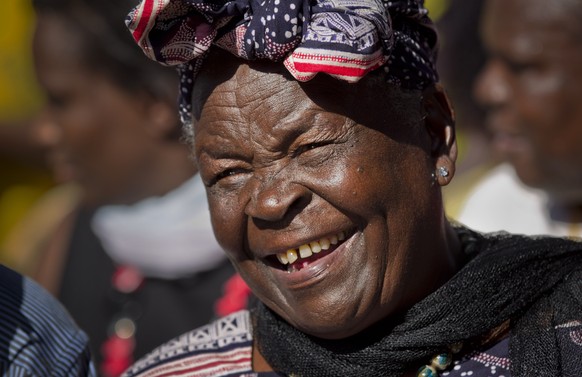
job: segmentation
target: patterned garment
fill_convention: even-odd
[[[167,377],[171,376],[198,377],[273,377],[282,375],[272,372],[252,372],[252,328],[249,311],[244,310],[222,318],[210,324],[183,335],[161,346],[132,366],[122,377]],[[510,377],[509,338],[505,338],[487,349],[474,351],[459,359],[455,360],[449,369],[441,374],[442,377]],[[566,354],[577,354],[582,352],[582,322],[576,321],[559,326],[559,348]],[[564,370],[579,372],[580,368],[573,357],[571,365],[566,365]]]
[[[388,81],[406,88],[423,89],[438,80],[435,64],[437,36],[421,0],[386,1],[382,0],[233,0],[144,0],[129,14],[126,22],[135,40],[150,58],[166,65],[178,66],[181,74],[180,110],[184,124],[190,124],[192,91],[196,75],[209,48],[216,45],[244,59],[266,59],[283,62],[288,71],[299,81],[308,81],[320,72],[351,82],[357,81],[369,72],[383,66]]]
[[[509,344],[509,338],[505,338],[500,342],[489,349],[485,351],[475,351],[459,361],[455,361],[452,370],[441,373],[443,377],[511,377],[510,371]],[[556,339],[558,347],[563,355],[580,355],[582,352],[582,322],[578,321],[573,321],[568,323],[560,325],[556,327],[558,335]],[[563,367],[565,372],[564,376],[582,376],[582,366],[579,362],[580,359],[576,357],[566,357]]]
[[[168,376],[201,377],[272,377],[281,375],[274,372],[253,372],[251,363],[252,353],[252,328],[248,311],[240,311],[184,335],[158,348],[137,363],[122,376],[125,377],[155,377]],[[510,377],[509,366],[509,342],[507,337],[487,350],[474,352],[463,358],[454,362],[450,369],[441,375],[449,377]],[[582,326],[578,327],[579,332]]]
[[[252,350],[252,332],[249,311],[243,310],[217,320],[210,324],[183,335],[159,347],[141,360],[134,364],[122,377],[138,376],[142,377],[157,376],[195,376],[199,377],[240,376],[254,376],[251,366]],[[264,376],[277,374],[260,374]]]
[[[66,377],[97,376],[92,363],[86,335],[76,326],[62,306],[43,289],[32,281],[1,265],[0,266],[0,375],[13,377],[38,376]]]
[[[509,338],[505,338],[487,350],[475,351],[459,360],[455,360],[449,370],[445,371],[440,375],[443,377],[511,377],[510,371],[509,346]]]

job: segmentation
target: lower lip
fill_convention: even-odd
[[[339,247],[329,254],[321,258],[316,260],[308,265],[297,271],[292,272],[288,272],[284,270],[275,269],[274,273],[277,279],[283,284],[292,289],[304,289],[317,283],[325,279],[325,277],[333,271],[337,270],[339,266],[338,265],[345,258],[342,258],[350,248],[350,246],[353,242],[354,235],[344,241]]]

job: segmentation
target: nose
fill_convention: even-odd
[[[285,177],[282,172],[276,176],[264,179],[254,178],[253,191],[246,207],[246,214],[251,217],[258,227],[283,227],[290,223],[292,219],[306,207],[310,203],[312,195],[311,191],[303,185]]]
[[[492,108],[503,106],[511,97],[511,93],[510,78],[507,71],[504,67],[503,63],[498,59],[490,59],[486,64],[478,76],[475,83],[474,90],[474,95],[478,102],[485,107]]]

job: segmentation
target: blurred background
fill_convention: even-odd
[[[49,31],[66,32],[43,46],[59,63],[44,67],[61,72],[57,85],[68,80],[86,83],[92,105],[83,119],[61,117],[60,131],[68,129],[73,151],[82,156],[89,183],[74,180],[63,161],[55,159],[48,146],[59,147],[56,122],[45,116],[66,113],[54,92],[49,101],[38,83],[33,64],[33,36],[37,20],[30,0],[2,0],[0,31],[0,262],[38,280],[61,300],[91,337],[102,376],[115,377],[136,357],[167,339],[246,305],[249,291],[218,249],[209,226],[204,190],[186,148],[180,141],[174,98],[177,75],[164,75],[158,65],[145,60],[118,20],[135,0],[34,0],[37,4],[80,3],[80,14],[94,16],[86,19],[60,8],[56,23],[48,11],[45,26]],[[490,231],[503,229],[519,233],[582,237],[582,148],[582,108],[578,105],[582,99],[582,50],[580,43],[580,2],[508,0],[426,0],[426,5],[440,32],[439,73],[455,110],[459,155],[453,182],[443,190],[447,215],[477,230]],[[486,129],[486,111],[512,112],[506,126],[522,125],[522,130],[512,132],[531,144],[539,157],[533,167],[546,167],[539,175],[545,182],[521,182],[508,159],[496,154],[491,142],[491,130]],[[536,52],[534,61],[512,56],[519,49],[510,44],[505,56],[487,55],[478,31],[484,14],[499,33],[489,37],[489,45],[531,38],[530,46],[546,46]],[[80,192],[100,191],[100,202],[88,210]],[[540,91],[540,78],[559,79],[560,84]],[[525,73],[536,81],[523,86],[516,76]],[[79,46],[72,37],[90,37]],[[76,77],[72,72],[77,59],[81,64]],[[534,11],[521,14],[525,4]],[[171,260],[173,264],[162,271],[160,267]],[[69,16],[64,25],[59,13]],[[104,96],[97,88],[110,90]],[[475,92],[481,93],[479,106]],[[533,109],[533,116],[523,110]]]
[[[1,0],[0,11],[4,20],[0,25],[0,262],[39,281],[62,301],[92,339],[92,345],[102,376],[115,377],[135,358],[168,339],[246,305],[249,292],[242,279],[235,274],[212,235],[203,185],[180,137],[174,93],[178,76],[143,57],[120,21],[136,0]],[[477,230],[582,237],[581,108],[582,53],[579,28],[580,2],[507,0],[426,0],[426,5],[440,32],[439,73],[455,110],[459,154],[454,179],[443,191],[446,214]],[[495,131],[486,127],[494,114],[505,115],[504,127],[522,127],[505,134],[529,144],[539,159],[530,159],[539,181],[522,181],[511,160],[494,148]],[[534,59],[516,55],[515,41],[525,39],[542,48],[533,52]],[[64,107],[61,86],[78,85],[84,89],[71,93],[84,99]],[[482,19],[489,28],[488,48],[495,51],[488,57],[479,33]],[[34,44],[41,80],[37,80],[33,63],[33,35],[38,22],[39,27]],[[507,42],[508,46],[503,57],[494,48]],[[36,18],[31,1],[46,13]],[[66,150],[76,158],[67,160],[57,153]],[[77,162],[77,179],[67,163]],[[543,88],[544,78],[560,84]],[[526,2],[532,12],[520,12]],[[61,4],[55,14],[50,7]],[[516,79],[522,75],[536,80]]]
[[[189,147],[182,142],[177,102],[178,76],[174,70],[148,60],[132,39],[123,22],[135,0],[3,0],[0,5],[0,11],[7,21],[0,26],[0,262],[36,280],[59,299],[90,338],[90,347],[100,374],[105,377],[117,377],[135,360],[159,345],[214,318],[245,308],[249,294],[247,287],[234,270],[213,236],[204,187],[190,156]]]
[[[5,0],[0,3],[0,11],[6,17],[0,26],[0,246],[0,261],[9,264],[11,259],[4,250],[9,234],[43,194],[54,185],[49,171],[44,161],[43,150],[35,141],[32,135],[30,120],[37,114],[43,103],[43,97],[37,84],[33,68],[31,42],[33,32],[34,16],[32,6],[29,1],[15,0]]]
[[[31,44],[34,28],[34,12],[30,1],[22,0],[3,0],[0,4],[0,11],[6,21],[0,24],[0,262],[27,272],[26,263],[20,256],[10,254],[10,250],[16,250],[21,247],[13,243],[33,243],[38,241],[29,238],[35,231],[28,231],[26,239],[18,238],[18,228],[24,226],[29,227],[33,226],[44,227],[38,231],[45,234],[54,222],[42,222],[42,211],[47,212],[47,218],[51,218],[53,212],[51,208],[42,208],[44,203],[39,203],[39,199],[57,184],[52,177],[46,162],[43,148],[37,139],[32,124],[43,105],[44,97],[36,81],[33,65]],[[426,4],[435,20],[443,16],[452,0],[427,0]],[[34,219],[21,223],[32,208],[37,212]],[[53,201],[44,201],[46,206],[54,206]],[[57,205],[67,205],[63,199]]]

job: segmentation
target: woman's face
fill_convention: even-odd
[[[300,84],[277,73],[262,72],[241,64],[233,76],[222,82],[221,74],[204,73],[198,78],[195,105],[200,104],[203,91],[214,88],[195,116],[195,151],[201,174],[207,188],[213,224],[217,238],[243,277],[261,300],[290,323],[306,333],[325,338],[342,338],[352,335],[414,302],[426,293],[422,287],[428,282],[421,276],[432,276],[431,269],[441,264],[434,260],[442,234],[442,211],[439,191],[431,177],[436,162],[430,155],[431,139],[419,123],[422,115],[418,98],[404,100],[405,105],[397,110],[391,102],[399,96],[394,92],[364,83],[350,85],[322,76],[306,84]]]
[[[485,9],[482,32],[485,44],[491,56],[476,85],[476,93],[481,102],[489,108],[488,124],[494,134],[494,145],[504,158],[512,164],[522,181],[528,185],[548,190],[557,199],[580,201],[582,190],[582,120],[582,85],[582,40],[579,35],[581,29],[575,12],[564,10],[565,1],[523,0],[490,0]]]
[[[153,137],[144,130],[147,119],[146,102],[141,98],[133,97],[102,74],[92,71],[84,63],[80,52],[88,46],[82,46],[83,41],[65,21],[51,14],[41,14],[38,19],[34,46],[35,64],[39,81],[47,95],[47,109],[39,125],[39,134],[52,159],[54,174],[64,180],[74,180],[82,185],[89,203],[97,204],[132,201],[131,195],[141,192],[144,186],[143,176],[152,162]]]

